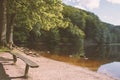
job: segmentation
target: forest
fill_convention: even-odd
[[[120,35],[116,35],[120,33],[120,29],[119,25],[117,26],[101,21],[98,16],[91,12],[87,11],[63,4],[61,0],[0,0],[0,46],[3,47],[7,47],[11,48],[15,46],[15,45],[19,46],[23,46],[31,48],[38,49],[42,50],[42,48],[37,48],[41,45],[45,46],[47,50],[56,52],[54,51],[61,50],[56,46],[60,46],[61,48],[65,48],[62,46],[71,46],[73,50],[74,51],[79,50],[76,52],[72,53],[74,55],[79,57],[80,56],[84,54],[84,47],[91,44],[98,45],[104,45],[114,43],[119,43],[120,41]],[[65,55],[70,53],[68,52],[69,53],[65,53]]]

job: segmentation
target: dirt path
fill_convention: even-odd
[[[11,79],[12,80],[115,80],[110,77],[106,76],[107,75],[97,73],[84,68],[72,65],[71,65],[67,63],[62,62],[49,59],[41,56],[39,57],[34,57],[28,56],[24,54],[23,55],[28,58],[35,62],[39,65],[39,68],[33,68],[35,69],[30,68],[29,72],[28,76],[29,75],[28,79],[19,78],[24,74],[24,70],[25,66],[24,62],[19,59],[18,60],[16,64],[17,65],[10,65],[14,62],[12,60],[11,62],[12,56],[8,53],[3,53],[5,54],[0,54],[0,63],[2,63],[5,69],[6,73]]]

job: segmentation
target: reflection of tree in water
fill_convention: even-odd
[[[78,45],[51,45],[53,46],[49,46],[50,51],[57,54],[62,55],[71,55],[78,58],[81,56],[84,56],[84,50],[82,46]]]
[[[110,51],[110,46],[106,45],[100,45],[96,47],[98,48],[97,52],[98,54],[100,59],[107,59],[109,55]]]
[[[109,57],[107,58],[112,59],[118,61],[120,61],[120,45],[110,45],[110,50]]]
[[[115,46],[111,45],[94,45],[86,47],[85,46],[85,50],[86,56],[90,57],[88,58],[103,60],[101,59],[106,60],[112,60],[112,61],[116,60],[120,60],[120,52],[119,54],[120,50],[119,51],[120,47],[120,46],[114,45]]]
[[[107,56],[106,52],[107,54],[109,50],[106,49],[109,49],[108,46],[100,45],[90,45],[92,46],[85,47],[85,52],[87,57],[88,55],[89,58],[96,59],[103,59],[107,57]]]
[[[77,58],[81,58],[80,57],[85,55],[84,48],[84,47],[80,45],[76,45],[74,48],[73,56]]]

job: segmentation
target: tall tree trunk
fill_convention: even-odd
[[[0,16],[1,14],[0,18],[1,16],[0,22],[1,20],[1,26],[0,27],[1,31],[0,36],[0,45],[4,47],[5,46],[7,45],[6,38],[6,31],[7,33],[6,28],[7,24],[6,11],[7,7],[6,9],[6,0],[0,0],[1,4],[0,2],[1,6],[0,5],[1,9],[1,13]]]
[[[3,0],[0,0],[0,12],[1,10],[0,15],[0,39],[1,41],[1,36],[2,28],[2,18],[3,14],[2,9],[3,5],[2,7]],[[0,43],[1,45],[1,42]]]
[[[15,14],[8,14],[8,15],[7,19],[8,17],[7,21],[8,19],[7,32],[7,39],[8,47],[11,49],[13,45],[13,35],[14,23]]]

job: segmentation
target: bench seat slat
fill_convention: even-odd
[[[40,67],[36,64],[36,63],[26,58],[22,55],[18,53],[13,53],[11,52],[12,55],[14,55],[22,60],[31,67],[34,68]]]

